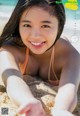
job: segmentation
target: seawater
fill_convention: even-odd
[[[14,8],[17,3],[18,0],[0,0],[0,20],[4,18],[2,17],[6,18],[10,18],[9,17],[11,14]]]
[[[0,4],[3,5],[15,5],[16,4],[18,0],[0,0]]]

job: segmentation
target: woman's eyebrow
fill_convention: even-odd
[[[47,23],[51,24],[53,22],[46,20],[45,21],[41,21],[41,23]]]
[[[51,24],[53,22],[46,20],[40,22],[42,23],[46,23]],[[27,23],[31,23],[31,21],[27,20],[22,20],[22,22]]]
[[[31,21],[27,20],[23,20],[20,22],[27,23],[31,23]]]

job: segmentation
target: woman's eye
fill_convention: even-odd
[[[24,24],[23,27],[30,27],[32,26],[28,24]]]
[[[50,26],[48,25],[44,25],[41,27],[46,28],[50,28]]]

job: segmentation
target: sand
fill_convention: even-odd
[[[37,99],[41,101],[43,106],[46,113],[46,116],[51,116],[50,112],[52,107],[53,107],[55,102],[55,98],[58,88],[57,86],[53,86],[47,83],[37,79],[33,78],[31,78],[30,75],[27,81],[28,84],[33,94]],[[12,102],[7,94],[5,87],[1,84],[0,85],[0,110],[1,112],[2,108],[7,108],[8,110],[8,115],[4,115],[7,116],[24,116],[19,114],[17,112],[18,107]],[[72,113],[76,116],[80,116],[80,89],[79,87],[78,96],[78,103],[76,108],[74,112]],[[25,81],[26,76],[25,74],[24,79]],[[3,116],[1,113],[0,116]]]

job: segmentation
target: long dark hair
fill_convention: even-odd
[[[56,2],[61,0],[18,0],[18,2],[8,22],[5,26],[0,37],[0,46],[1,46],[7,42],[11,42],[15,45],[21,46],[25,46],[22,41],[19,33],[19,22],[22,15],[25,10],[34,6],[37,6],[42,8],[50,13],[51,15],[56,16],[59,22],[58,32],[55,43],[58,39],[59,39],[64,27],[65,21],[65,12],[63,4],[61,3],[57,4],[59,3]]]

